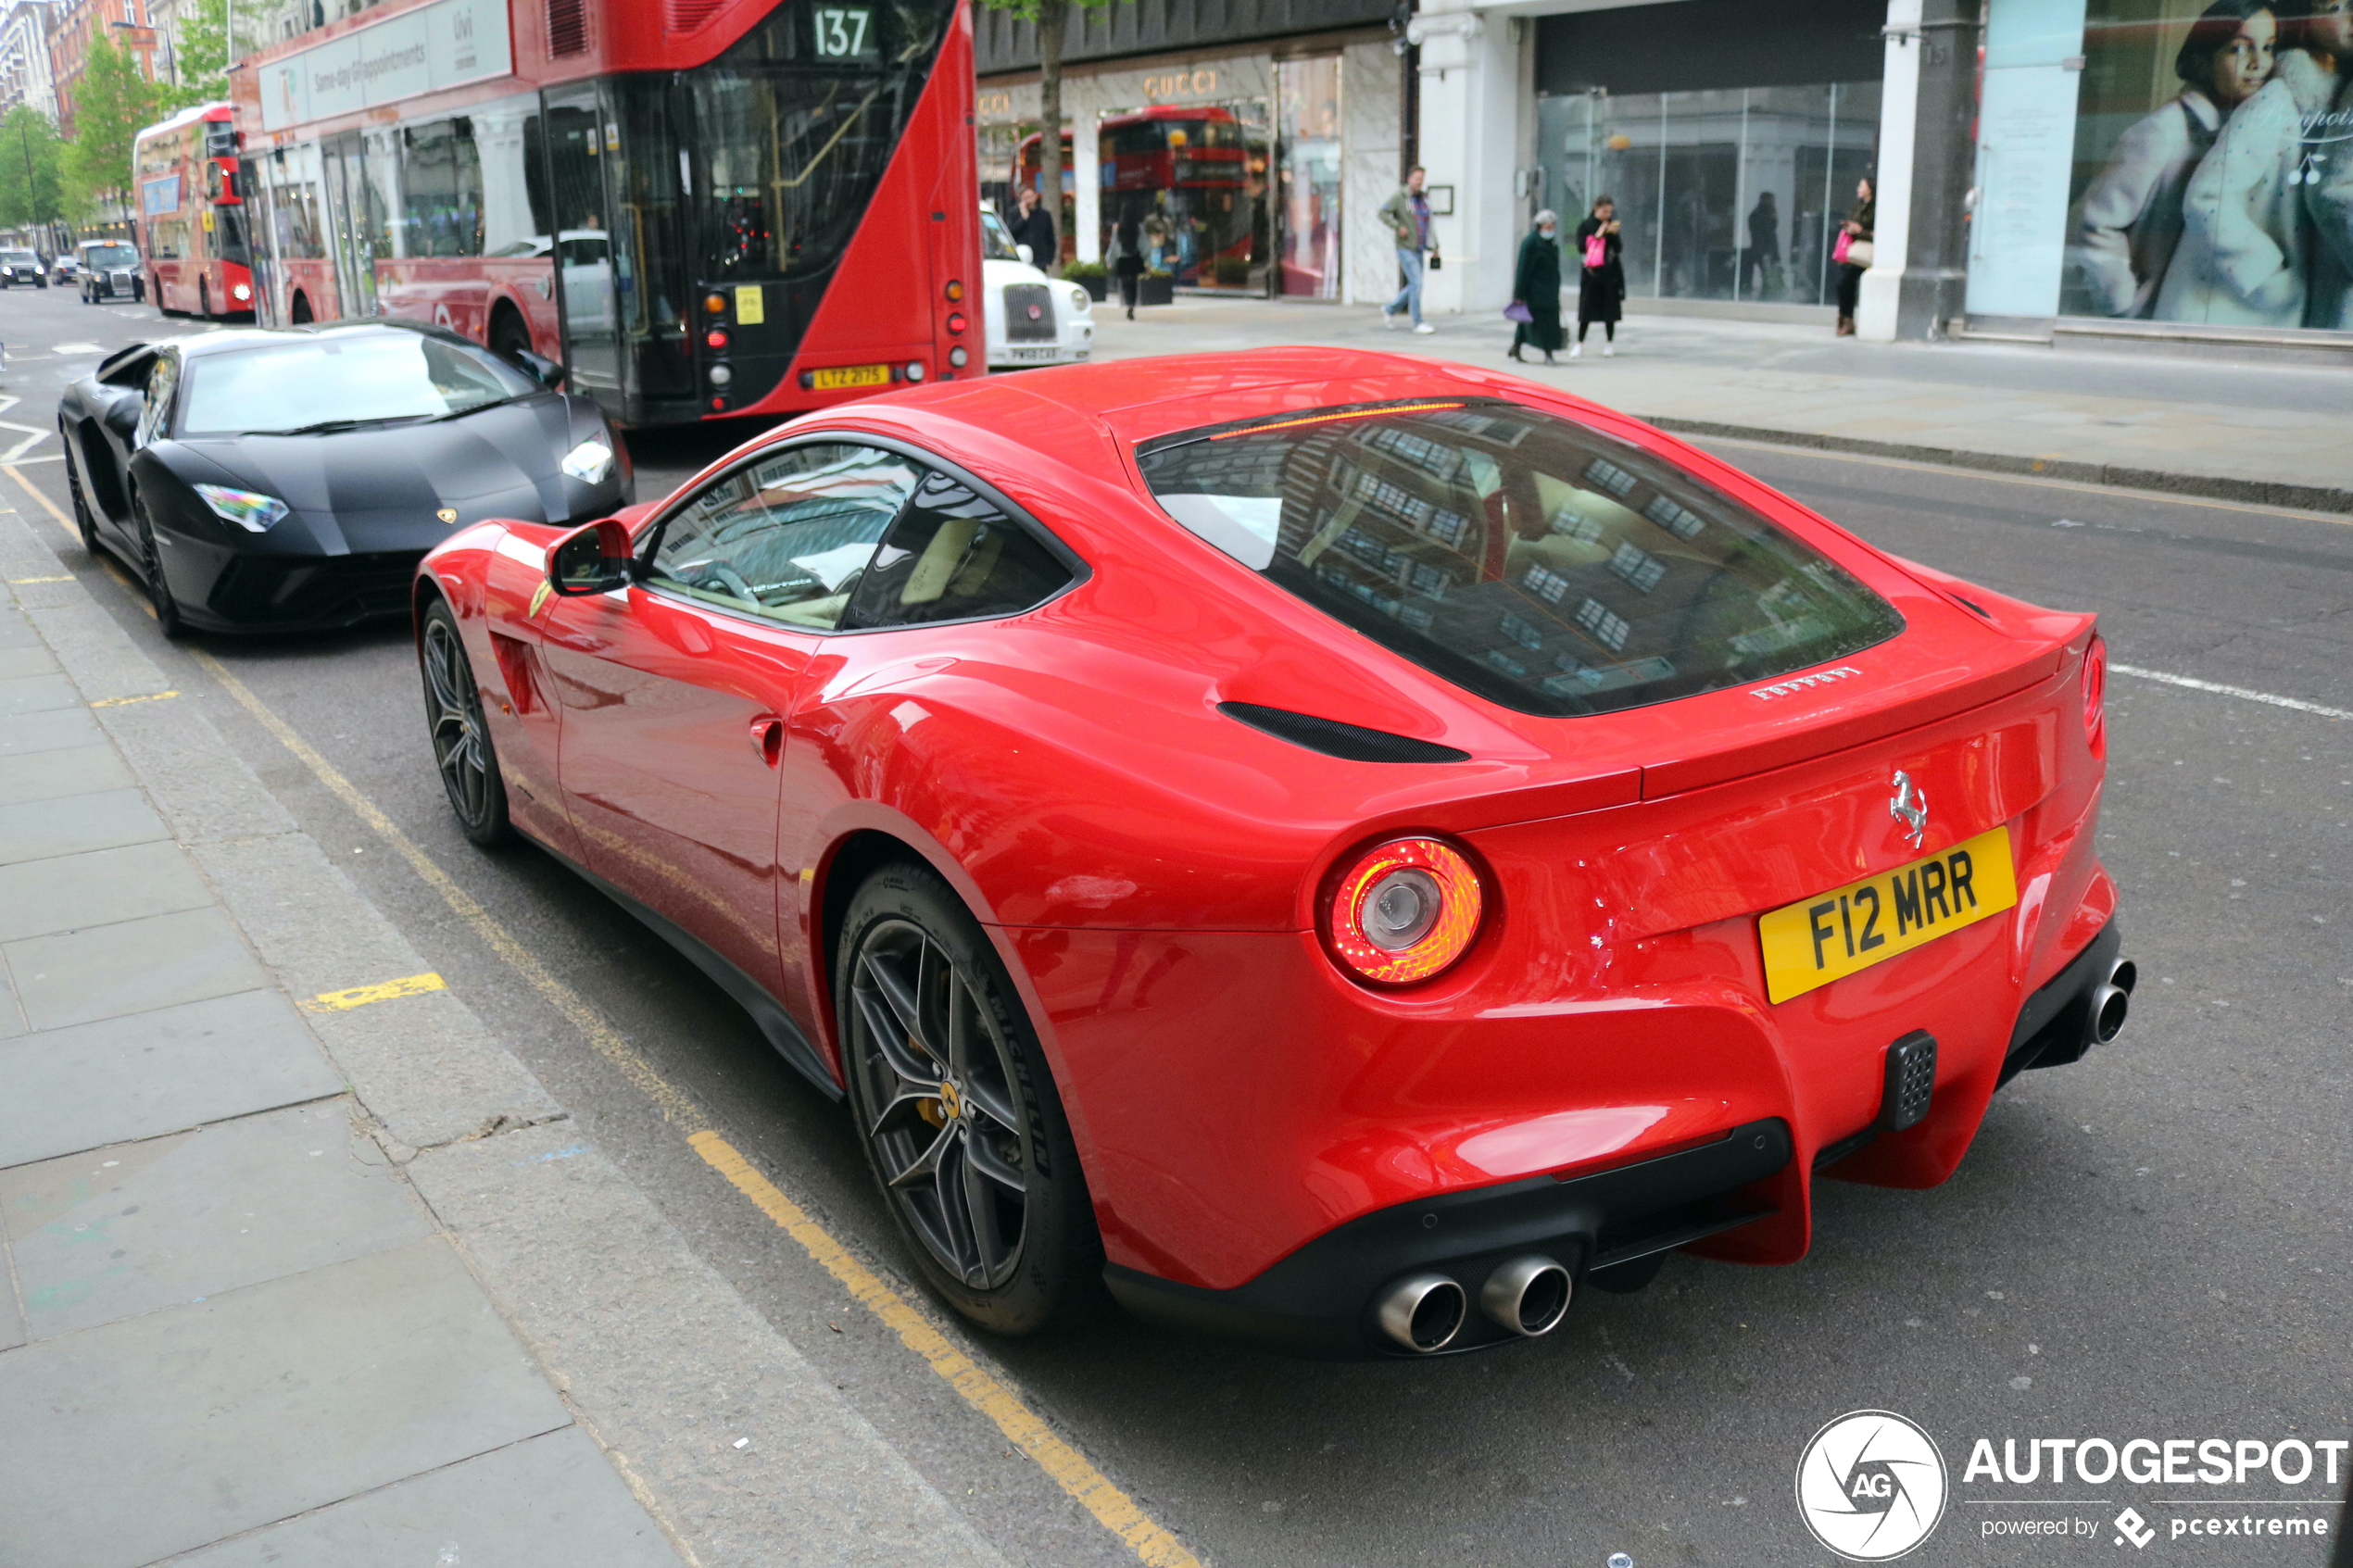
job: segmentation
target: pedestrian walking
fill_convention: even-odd
[[[1519,249],[1514,284],[1514,319],[1517,323],[1508,358],[1524,363],[1521,347],[1532,345],[1542,352],[1546,366],[1554,365],[1562,336],[1560,316],[1561,262],[1557,215],[1549,209],[1536,213],[1531,231],[1524,239]]]
[[[1384,325],[1394,328],[1400,315],[1410,315],[1413,332],[1428,334],[1434,330],[1423,320],[1422,303],[1426,253],[1432,266],[1438,264],[1431,234],[1429,207],[1425,193],[1426,170],[1418,165],[1408,171],[1403,184],[1378,211],[1391,231],[1404,283],[1397,296],[1383,309]]]
[[[1117,282],[1127,320],[1134,320],[1144,267],[1141,223],[1130,211],[1117,221],[1113,231],[1112,270]]]
[[[1058,238],[1054,220],[1044,205],[1037,189],[1025,187],[1019,193],[1016,215],[1008,227],[1013,243],[1030,246],[1029,261],[1032,265],[1051,272],[1059,260]]]
[[[1841,225],[1841,237],[1834,249],[1832,260],[1840,267],[1837,293],[1838,309],[1836,335],[1854,335],[1860,281],[1873,260],[1874,197],[1872,181],[1867,176],[1858,182],[1856,205]]]
[[[1590,213],[1575,231],[1575,242],[1580,259],[1578,335],[1568,353],[1571,358],[1580,358],[1589,325],[1598,322],[1604,326],[1604,357],[1614,357],[1615,327],[1621,318],[1626,288],[1622,261],[1622,234],[1612,197],[1604,194],[1595,200]]]
[[[1769,189],[1762,192],[1747,219],[1749,243],[1742,254],[1742,291],[1758,295],[1779,292],[1776,282],[1780,261],[1778,205],[1775,193]],[[1748,280],[1753,270],[1757,282],[1752,291]]]

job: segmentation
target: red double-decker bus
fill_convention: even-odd
[[[981,266],[968,0],[392,0],[239,63],[232,88],[255,228],[258,310],[273,323],[379,315],[435,320],[510,355],[527,350],[562,363],[570,383],[630,426],[803,411],[908,382],[986,373],[980,319],[966,298]]]
[[[166,315],[195,314],[208,318],[252,311],[253,298],[245,206],[239,189],[235,134],[229,103],[196,106],[137,132],[133,144],[133,170],[152,299]]]
[[[1099,129],[1101,220],[1107,232],[1128,215],[1143,223],[1149,266],[1171,273],[1180,286],[1248,287],[1253,262],[1261,262],[1265,217],[1261,206],[1267,147],[1230,110],[1219,106],[1186,107],[1161,106],[1103,119]]]

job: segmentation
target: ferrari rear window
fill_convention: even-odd
[[[1575,421],[1501,401],[1453,400],[1315,410],[1164,438],[1139,449],[1139,465],[1160,505],[1181,525],[1315,607],[1455,685],[1520,712],[1558,717],[1610,712],[1768,679],[1850,655],[1897,633],[1904,623],[1895,609],[1806,543],[1670,464]]]

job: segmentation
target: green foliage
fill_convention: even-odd
[[[229,94],[227,70],[229,58],[231,0],[197,0],[181,10],[180,32],[175,56],[179,83],[159,87],[159,107],[167,113],[200,104],[225,100]],[[246,31],[248,50],[252,47],[250,15]]]
[[[0,227],[19,228],[51,222],[65,217],[65,196],[61,169],[63,148],[49,119],[28,106],[19,103],[0,119]]]
[[[101,33],[92,41],[82,77],[73,91],[75,140],[68,146],[65,163],[69,203],[83,214],[107,202],[130,203],[132,183],[132,153],[136,132],[158,118],[157,88],[140,72],[135,58]]]

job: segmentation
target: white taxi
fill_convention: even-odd
[[[983,238],[983,298],[988,366],[993,370],[1088,361],[1091,356],[1091,300],[1085,289],[1073,282],[1052,279],[1026,260],[996,211],[985,205],[981,208]]]

